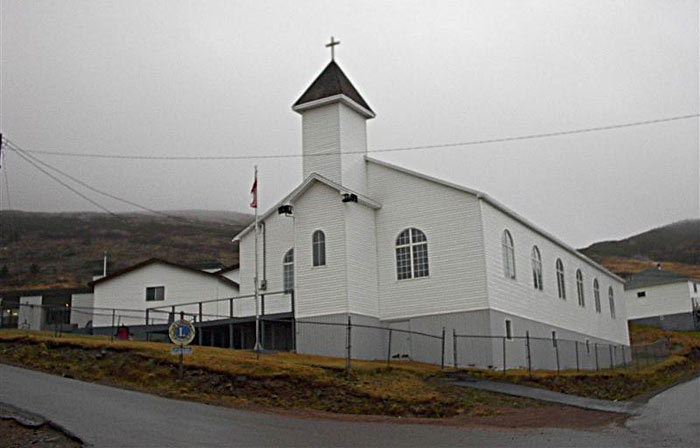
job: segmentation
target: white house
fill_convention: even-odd
[[[501,336],[509,334],[572,339],[583,342],[629,346],[623,280],[482,192],[411,171],[367,156],[366,121],[376,116],[335,61],[331,61],[292,107],[302,118],[303,179],[300,185],[260,217],[258,257],[260,280],[266,291],[294,291],[294,315],[297,320],[296,349],[301,353],[343,356],[345,335],[339,331],[335,341],[325,333],[304,330],[303,321],[345,322],[350,315],[354,323],[439,334],[444,326],[451,333]],[[254,226],[250,225],[234,238],[240,241],[240,278],[241,296],[254,292]],[[373,339],[354,343],[353,357],[375,359],[386,357],[386,345]],[[398,345],[409,345],[410,358],[434,363],[440,352],[402,340]],[[500,339],[482,358],[480,365],[500,366]],[[237,313],[254,313],[251,302]],[[289,303],[277,301],[281,313]]]
[[[239,290],[237,283],[221,275],[155,258],[153,258],[98,279],[90,283],[93,289],[95,313],[93,320],[93,328],[111,328],[118,325],[134,326],[145,325],[147,316],[150,325],[167,324],[173,317],[171,313],[183,311],[189,314],[188,318],[203,321],[223,319],[230,316],[230,302],[222,299],[238,297]],[[200,311],[198,302],[204,302]],[[116,321],[113,321],[113,308]],[[149,312],[146,317],[147,308]]]
[[[687,277],[658,269],[652,269],[630,276],[625,285],[625,300],[629,322],[645,325],[649,325],[668,330],[695,331],[700,330],[700,293],[698,293],[698,283]]]

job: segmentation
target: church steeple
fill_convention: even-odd
[[[366,121],[376,115],[335,61],[330,62],[293,105],[292,109],[302,116],[303,177],[306,178],[313,173],[319,174],[334,182],[364,194],[367,190],[366,179],[366,170],[364,158],[367,149],[366,130]]]
[[[299,113],[310,108],[339,101],[344,103],[355,110],[367,119],[374,118],[375,114],[342,70],[335,60],[331,61],[295,103],[292,108]]]

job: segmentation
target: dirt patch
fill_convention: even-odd
[[[37,428],[28,428],[21,425],[11,419],[0,419],[0,440],[3,447],[10,448],[21,448],[30,446],[41,448],[75,448],[83,446],[59,431],[50,428],[47,424]]]
[[[439,419],[433,419],[413,417],[389,417],[377,415],[359,415],[337,414],[304,410],[260,410],[266,413],[304,419],[349,422],[405,424],[423,424],[453,427],[476,428],[552,428],[585,429],[612,427],[624,424],[628,416],[621,414],[593,411],[556,405],[540,405],[535,407],[503,409],[496,414],[478,416],[460,415],[452,417]]]

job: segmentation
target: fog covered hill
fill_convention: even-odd
[[[94,272],[101,270],[103,253],[107,250],[110,272],[152,257],[159,257],[185,264],[198,264],[216,261],[229,265],[238,262],[238,248],[230,241],[233,236],[252,221],[252,216],[236,212],[185,210],[164,212],[176,218],[155,214],[129,213],[114,215],[103,213],[45,213],[2,210],[0,214],[0,289],[70,286],[82,285],[91,279]]]

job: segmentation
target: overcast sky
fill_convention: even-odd
[[[144,155],[230,155],[301,154],[301,119],[290,107],[330,59],[325,46],[331,35],[342,41],[335,58],[378,116],[368,122],[369,150],[477,140],[609,125],[699,113],[699,13],[697,0],[619,1],[318,1],[47,1],[1,0],[0,127],[6,136],[27,150]],[[445,149],[375,154],[378,158],[483,191],[574,246],[583,246],[602,239],[616,239],[673,221],[700,216],[699,119],[692,119],[582,135]],[[301,181],[301,159],[218,161],[122,161],[40,156],[43,160],[100,189],[155,209],[222,209],[246,212],[254,163],[260,164],[260,208],[270,207]],[[9,152],[5,160],[13,208],[37,211],[97,210]],[[111,199],[90,195],[112,211],[130,210]],[[3,184],[3,210],[8,206]]]

